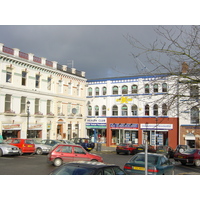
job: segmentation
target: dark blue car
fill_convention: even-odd
[[[90,140],[92,139],[86,138],[75,138],[71,140],[76,144],[81,145],[85,150],[90,151],[93,149],[94,149],[95,145],[95,143]]]

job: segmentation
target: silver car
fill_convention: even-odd
[[[2,140],[0,140],[0,157],[4,155],[19,155],[19,148],[15,146],[7,144]]]
[[[35,148],[36,148],[35,153],[39,155],[44,154],[48,154],[50,151],[52,147],[49,145],[44,144],[37,140],[34,140]]]

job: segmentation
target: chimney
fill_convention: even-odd
[[[186,74],[188,71],[189,67],[187,63],[185,62],[183,62],[182,65],[182,74]]]

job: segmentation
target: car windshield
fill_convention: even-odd
[[[143,154],[139,154],[135,156],[128,162],[130,163],[141,164],[145,164],[145,155]],[[158,160],[158,157],[153,155],[148,155],[148,164],[156,165]]]
[[[123,143],[122,143],[117,146],[127,146],[127,144]]]
[[[188,150],[184,151],[184,155],[186,153],[187,154],[191,154],[195,153],[196,149],[186,149]]]
[[[35,140],[34,139],[34,143],[37,144],[43,144],[41,141]]]
[[[92,174],[92,173],[94,170],[90,168],[86,168],[73,166],[67,166],[69,165],[65,166],[64,166],[53,172],[52,175],[87,175]]]

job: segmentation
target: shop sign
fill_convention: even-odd
[[[122,97],[116,100],[116,102],[120,102],[122,104],[130,102],[134,99],[130,98],[122,96]]]
[[[105,118],[88,118],[90,119],[86,119],[86,128],[91,129],[96,129],[94,128],[102,129],[106,129],[107,127],[107,119]]]
[[[2,126],[2,130],[17,130],[21,129],[21,124],[3,124]]]
[[[111,123],[110,126],[111,129],[138,129],[138,124],[126,123]]]
[[[173,128],[173,124],[141,124],[140,127],[141,129],[146,130],[144,129],[151,130],[172,130]]]
[[[29,125],[29,130],[41,130],[42,128],[42,124],[33,124]]]

